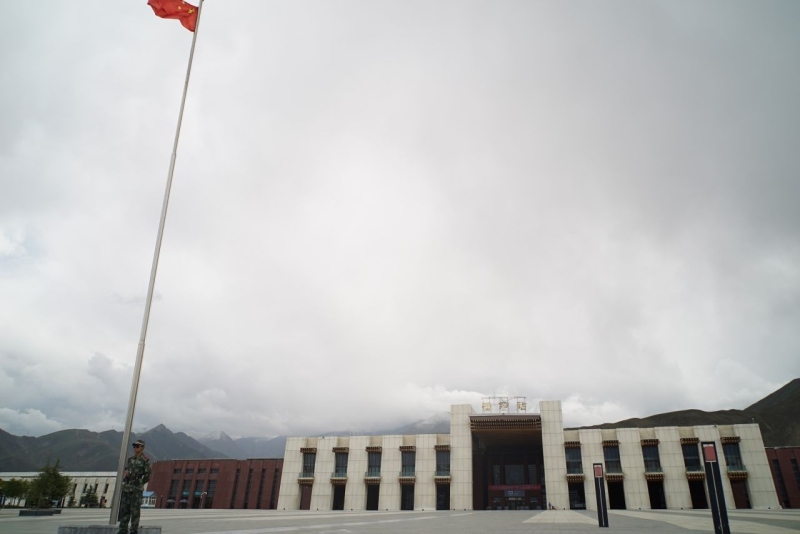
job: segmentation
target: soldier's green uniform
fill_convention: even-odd
[[[152,471],[150,460],[141,452],[144,448],[144,441],[138,439],[133,445],[137,453],[127,459],[125,466],[120,507],[120,534],[128,534],[128,523],[130,523],[130,534],[136,534],[138,530],[143,493],[144,484],[149,481]]]

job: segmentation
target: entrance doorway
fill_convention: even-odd
[[[657,481],[648,481],[648,490],[651,509],[667,509],[663,483],[663,481],[659,480]]]
[[[586,508],[585,492],[583,483],[569,483],[568,486],[570,506],[570,510],[585,510]]]
[[[414,485],[409,484],[407,485],[401,485],[401,510],[414,510]]]
[[[609,509],[613,509],[622,510],[626,509],[626,505],[624,491],[624,486],[622,480],[618,482],[608,482],[608,497]]]
[[[308,485],[302,485],[301,488],[300,500],[300,504],[299,509],[302,510],[310,510],[310,505],[312,490],[312,486]]]
[[[470,415],[472,438],[473,468],[473,510],[509,510],[540,509],[546,506],[544,462],[540,414],[517,413],[498,415]]]
[[[333,491],[332,510],[344,510],[345,485],[333,485]]]
[[[379,502],[380,484],[367,484],[366,506],[366,510],[378,510]]]
[[[751,507],[746,480],[731,480],[730,482],[736,509],[749,509]]]
[[[450,510],[450,484],[438,484],[436,487],[436,510]]]
[[[693,509],[708,509],[708,503],[707,501],[704,483],[702,480],[692,480],[688,481],[691,500]]]

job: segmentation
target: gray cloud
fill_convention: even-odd
[[[135,426],[139,430],[162,422],[174,430],[260,435],[390,427],[495,393],[564,400],[566,424],[592,424],[690,407],[710,410],[745,407],[799,375],[800,282],[798,142],[800,75],[794,56],[800,11],[794,2],[677,4],[668,1],[540,4],[524,2],[257,2],[205,3],[148,334]],[[15,5],[0,22],[0,60],[6,80],[0,101],[0,402],[0,429],[35,434],[62,428],[122,428],[139,335],[155,237],[191,36],[177,22],[156,19],[146,5],[115,6],[87,1],[78,10],[72,5]]]

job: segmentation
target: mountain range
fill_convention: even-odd
[[[796,378],[781,388],[743,410],[727,410],[707,412],[693,409],[677,411],[654,415],[644,418],[635,418],[582,428],[645,428],[663,426],[725,425],[736,424],[759,423],[765,447],[800,446],[800,378]]]
[[[63,471],[116,471],[123,432],[111,430],[97,433],[81,429],[64,430],[38,437],[16,436],[0,429],[0,472],[36,471],[48,463],[58,462]],[[800,446],[800,379],[794,379],[783,387],[743,410],[728,410],[708,412],[697,410],[683,410],[581,428],[611,428],[756,423],[760,425],[765,446]],[[132,434],[131,440],[144,439],[147,444],[147,455],[154,460],[219,458],[281,458],[285,452],[286,435],[269,438],[247,437],[233,439],[222,431],[194,438],[182,432],[173,432],[162,424],[140,434]],[[449,433],[450,414],[443,412],[426,419],[398,428],[358,434],[383,435]],[[351,435],[352,432],[326,432],[319,435]]]

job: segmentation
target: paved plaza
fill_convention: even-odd
[[[713,523],[709,510],[663,511],[609,511],[609,529],[599,529],[595,513],[587,511],[499,511],[379,512],[344,512],[224,510],[142,510],[142,525],[162,527],[162,534],[268,534],[277,533],[318,534],[479,534],[497,533],[562,534],[595,532],[599,534],[632,533],[660,534],[713,533]],[[64,509],[60,516],[44,517],[19,517],[17,510],[0,510],[0,534],[56,534],[59,526],[107,524],[110,511],[97,509]],[[800,510],[734,510],[729,513],[732,534],[795,534],[800,532]]]

